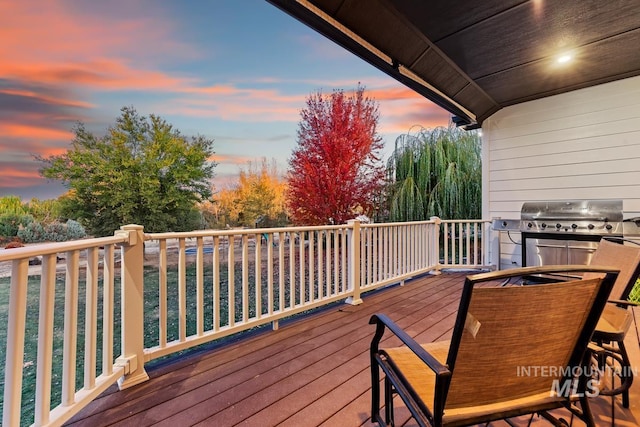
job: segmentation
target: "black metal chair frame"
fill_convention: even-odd
[[[455,355],[458,351],[474,286],[479,283],[493,281],[497,283],[510,277],[535,274],[591,272],[605,274],[595,300],[580,333],[576,347],[572,351],[569,366],[580,367],[584,373],[589,372],[588,366],[591,362],[591,355],[587,349],[591,336],[608,298],[618,273],[617,269],[605,267],[587,266],[547,266],[543,267],[530,267],[472,275],[467,277],[465,281],[457,317],[449,349],[449,360],[449,365],[441,363],[384,314],[377,314],[371,317],[370,324],[376,324],[376,330],[370,346],[372,391],[372,420],[382,426],[394,425],[393,394],[399,395],[419,426],[442,427],[447,394],[455,368]],[[385,356],[385,352],[378,347],[386,329],[402,341],[436,376],[433,407],[429,408],[416,393],[403,373]],[[590,426],[596,426],[588,404],[587,382],[589,378],[583,375],[577,379],[580,407],[579,409],[571,399],[529,407],[509,412],[471,417],[462,424],[455,425],[469,425],[528,414],[539,413],[555,425],[562,426],[563,422],[548,414],[548,410],[564,406]],[[384,386],[385,403],[384,420],[380,414],[380,370],[385,373]],[[565,380],[570,381],[574,379],[566,376]]]

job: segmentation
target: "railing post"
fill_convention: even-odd
[[[121,281],[121,356],[116,360],[116,364],[125,368],[125,375],[118,380],[120,391],[145,381],[149,378],[144,368],[144,241],[143,226],[137,225],[126,225],[116,232],[117,235],[124,233],[128,235],[128,242],[122,245]]]
[[[436,267],[430,271],[430,274],[437,275],[441,275],[440,252],[439,240],[440,238],[440,226],[442,222],[440,218],[436,216],[432,216],[429,220],[434,222],[434,235],[433,239],[431,243],[431,259],[435,259],[435,263]]]
[[[27,300],[28,259],[13,260],[9,294],[6,357],[5,368],[3,420],[1,425],[6,426],[20,425],[21,416],[21,403],[24,360],[24,349]]]
[[[360,264],[361,256],[360,252],[361,248],[360,241],[360,220],[350,220],[347,222],[348,228],[347,238],[348,248],[348,258],[347,262],[348,272],[348,289],[351,293],[351,296],[346,299],[345,303],[354,305],[358,305],[363,302],[360,296]]]

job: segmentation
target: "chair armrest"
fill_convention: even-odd
[[[640,304],[637,303],[632,301],[624,300],[608,300],[608,303],[611,303],[621,307],[640,306]]]
[[[370,319],[369,324],[376,324],[377,328],[376,334],[371,344],[371,348],[372,352],[378,352],[378,346],[384,332],[385,326],[396,336],[424,363],[439,377],[450,375],[451,373],[447,366],[441,363],[429,353],[411,337],[387,316],[383,314],[375,314]]]

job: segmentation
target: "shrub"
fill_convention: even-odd
[[[33,221],[25,226],[21,227],[18,231],[17,235],[23,242],[28,243],[38,243],[42,242],[46,240],[46,235],[45,230],[41,223]]]
[[[33,217],[27,214],[5,213],[0,215],[0,236],[7,238],[11,238],[17,236],[19,230],[21,226],[25,226],[32,222],[33,222]]]
[[[62,242],[67,240],[67,229],[65,225],[59,222],[53,222],[48,224],[44,227],[45,233],[45,240],[56,242]]]
[[[36,243],[48,241],[59,242],[80,239],[86,237],[86,233],[84,227],[76,221],[70,220],[65,224],[58,222],[53,222],[45,225],[32,219],[19,227],[17,235],[24,243]]]
[[[68,220],[66,223],[66,228],[67,240],[75,240],[80,239],[86,237],[86,232],[83,226],[78,222],[74,220]]]

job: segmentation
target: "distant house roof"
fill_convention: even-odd
[[[633,76],[640,75],[640,9],[637,0],[481,0],[416,1],[407,0],[267,0],[275,5],[452,113],[460,126],[474,127],[503,107],[543,97]],[[558,62],[560,55],[570,55],[573,59],[565,63]]]

